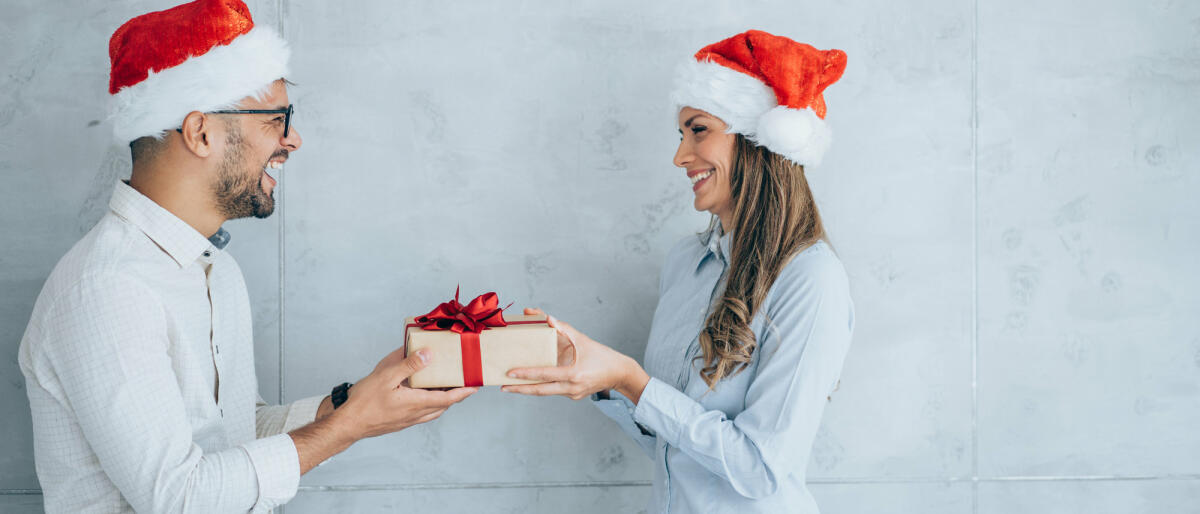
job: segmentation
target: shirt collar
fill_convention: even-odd
[[[704,260],[710,256],[720,259],[722,263],[728,264],[731,240],[731,235],[723,232],[723,228],[719,221],[701,238],[705,249],[700,253],[695,265],[697,271]]]
[[[109,207],[114,213],[137,227],[177,262],[182,269],[200,258],[210,263],[231,239],[229,233],[222,228],[210,238],[206,238],[185,222],[133,188],[124,181],[119,181],[116,185]]]

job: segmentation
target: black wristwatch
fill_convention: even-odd
[[[342,384],[335,386],[332,390],[330,395],[332,407],[336,409],[342,405],[348,399],[348,391],[353,384],[346,382],[342,383]]]

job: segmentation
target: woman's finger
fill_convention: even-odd
[[[563,382],[548,382],[550,383],[519,385],[507,385],[502,387],[502,391],[512,393],[535,396],[569,395],[571,391],[571,384]]]
[[[508,376],[514,378],[547,382],[570,382],[571,367],[540,367],[538,368],[516,368],[509,371]]]
[[[548,325],[557,329],[561,333],[565,335],[573,342],[575,342],[581,334],[568,323],[560,320],[552,316],[548,315]]]
[[[544,311],[539,308],[524,308],[524,315],[545,315]]]

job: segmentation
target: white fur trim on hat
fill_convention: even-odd
[[[203,112],[231,108],[248,95],[261,97],[275,81],[287,75],[290,51],[287,44],[275,31],[268,27],[256,27],[226,45],[218,45],[202,55],[189,58],[179,65],[149,74],[146,79],[113,95],[110,114],[114,127],[114,138],[118,143],[125,144],[144,136],[161,136],[164,131],[179,127],[187,114],[193,111]]]
[[[778,104],[774,91],[756,78],[713,62],[689,59],[677,67],[674,88],[671,98],[676,114],[685,106],[705,111],[719,118],[728,125],[727,132],[752,136],[758,126],[759,117]]]
[[[774,91],[757,78],[713,62],[688,59],[677,68],[671,100],[676,116],[682,107],[690,107],[708,112],[727,123],[727,133],[737,133],[798,164],[809,166],[819,165],[832,140],[831,131],[827,123],[810,109],[796,109],[778,105]]]
[[[756,143],[763,146],[795,163],[808,166],[818,166],[832,142],[831,131],[826,121],[817,116],[812,109],[796,109],[778,105],[760,117],[757,126],[756,133],[753,137]]]

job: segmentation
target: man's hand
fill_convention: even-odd
[[[459,388],[443,391],[435,391],[409,388],[404,383],[408,377],[425,367],[430,357],[426,349],[405,359],[403,349],[398,349],[381,360],[371,374],[359,381],[350,389],[347,401],[331,414],[290,433],[299,454],[302,474],[361,439],[386,434],[436,419],[452,405],[461,401],[478,390],[477,388]]]
[[[380,361],[372,373],[358,382],[350,389],[347,401],[335,411],[334,416],[344,415],[358,439],[377,436],[401,430],[410,426],[434,420],[452,405],[461,401],[476,392],[479,388],[458,388],[442,391],[409,388],[403,383],[412,375],[426,366],[430,357],[428,350],[422,350],[405,359],[403,349],[398,349]]]

